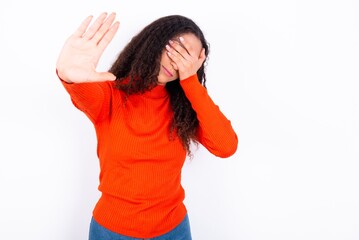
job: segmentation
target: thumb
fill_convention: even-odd
[[[112,81],[116,80],[116,76],[113,74],[109,72],[98,72],[92,77],[92,81],[102,82],[103,81]]]

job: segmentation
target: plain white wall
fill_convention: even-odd
[[[91,211],[99,196],[95,133],[90,121],[72,105],[68,96],[55,75],[55,65],[58,54],[65,40],[88,14],[97,15],[103,11],[116,12],[121,23],[120,29],[101,60],[99,70],[107,69],[118,53],[133,35],[153,20],[165,15],[180,14],[193,18],[203,30],[212,47],[208,67],[208,90],[213,99],[232,122],[239,138],[238,153],[227,159],[216,158],[201,147],[192,162],[186,161],[183,170],[183,181],[194,240],[319,240],[359,240],[359,84],[358,80],[359,50],[359,2],[354,0],[311,0],[191,1],[187,0],[177,1],[102,1],[88,0],[64,1],[17,0],[0,2],[0,190],[0,239],[57,240],[74,240],[87,239]]]

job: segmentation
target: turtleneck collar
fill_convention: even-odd
[[[158,85],[156,86],[150,90],[143,93],[143,96],[150,98],[164,98],[169,95],[165,87],[165,85]]]

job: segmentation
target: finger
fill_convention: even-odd
[[[170,63],[176,72],[177,71],[179,70],[179,69],[176,63],[172,61]]]
[[[172,61],[177,66],[177,70],[182,67],[184,66],[182,59],[184,58],[178,56],[181,55],[175,51],[173,53],[168,51],[167,50],[167,54]]]
[[[166,45],[167,54],[179,67],[184,66],[185,62],[186,61],[187,61],[178,51],[168,45]]]
[[[183,48],[178,42],[170,40],[169,43],[170,47],[174,49],[177,52],[185,59],[189,59],[190,56],[188,51],[186,50],[188,49]],[[173,52],[172,50],[171,53],[175,54],[174,50]]]
[[[90,27],[87,31],[83,36],[83,38],[87,39],[91,39],[96,33],[98,30],[102,25],[107,15],[107,13],[105,12],[101,14]]]
[[[181,40],[182,39],[183,41],[183,37],[178,37],[178,39],[177,37],[175,41],[180,45],[180,46],[186,50],[188,54],[190,54],[187,48],[190,48],[190,46],[189,44],[186,49],[186,45],[185,47]]]
[[[102,39],[109,29],[113,23],[113,22],[115,19],[116,15],[115,13],[111,13],[104,23],[101,26],[95,34],[92,39],[95,43],[97,43]]]
[[[97,72],[95,73],[91,76],[91,80],[89,81],[98,82],[108,81],[112,81],[116,80],[116,76],[113,74],[109,72]]]
[[[112,40],[116,33],[119,27],[120,22],[115,22],[106,33],[103,37],[98,44],[100,51],[104,51],[104,50]]]
[[[195,56],[195,53],[191,45],[186,41],[185,40],[183,37],[179,37],[180,44],[181,44],[184,49],[186,49],[186,51],[187,51],[189,55],[194,56]]]
[[[76,31],[75,31],[73,35],[77,37],[82,37],[90,23],[93,17],[94,16],[89,16],[84,20],[83,21]]]

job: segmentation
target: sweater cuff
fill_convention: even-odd
[[[188,90],[186,89],[191,89],[195,87],[198,87],[198,85],[202,86],[198,79],[198,78],[197,74],[195,74],[185,79],[181,80],[180,81],[180,85],[183,87],[181,88]]]

